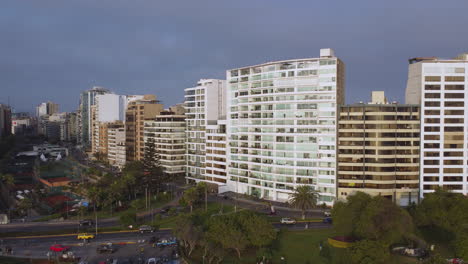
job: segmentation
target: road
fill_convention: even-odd
[[[146,261],[149,258],[166,256],[170,258],[176,249],[174,247],[160,248],[154,247],[148,243],[152,235],[158,239],[173,237],[170,230],[161,230],[153,233],[149,233],[141,234],[135,231],[102,233],[88,243],[83,244],[83,241],[76,239],[76,234],[55,235],[45,236],[32,236],[4,238],[0,241],[0,248],[11,247],[13,251],[13,256],[19,257],[36,258],[47,258],[47,253],[52,245],[58,244],[70,247],[70,251],[76,256],[86,261],[90,264],[96,263],[110,258],[122,260],[132,258],[135,262],[139,257]],[[103,244],[111,243],[118,250],[114,253],[97,254],[96,250],[97,246]],[[178,261],[174,261],[171,263],[178,263]]]

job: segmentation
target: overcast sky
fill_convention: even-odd
[[[95,86],[103,86],[119,94],[143,94],[154,93],[167,106],[183,101],[183,89],[194,86],[199,78],[225,78],[225,70],[275,60],[319,56],[319,49],[329,47],[346,63],[346,102],[368,101],[371,90],[384,90],[390,99],[404,102],[408,57],[435,56],[449,58],[468,50],[468,1],[415,0],[323,1],[265,0],[235,1],[215,0],[211,1],[195,0],[182,1],[144,0],[0,0],[0,102],[9,102],[18,111],[31,111],[38,103],[49,100],[59,103],[61,111],[72,111],[77,108],[80,92]]]

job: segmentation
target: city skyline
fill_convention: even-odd
[[[1,11],[0,33],[6,41],[0,44],[0,54],[4,59],[0,64],[5,70],[0,76],[0,102],[11,104],[15,110],[32,112],[35,106],[41,102],[50,100],[59,104],[65,112],[77,110],[78,106],[77,98],[81,92],[96,86],[108,88],[118,94],[156,94],[165,106],[183,102],[184,88],[193,86],[200,78],[223,79],[227,69],[279,60],[317,57],[316,51],[321,48],[333,48],[346,64],[346,103],[366,101],[371,90],[384,90],[391,101],[404,102],[409,57],[430,56],[449,58],[464,51],[465,36],[461,32],[468,19],[461,14],[468,4],[460,1],[448,7],[434,1],[426,1],[424,6],[402,1],[380,4],[369,1],[361,6],[343,2],[339,9],[333,4],[323,3],[319,5],[298,1],[294,3],[248,3],[249,9],[242,8],[242,3],[221,3],[210,1],[203,3],[185,3],[185,10],[172,3],[159,4],[147,2],[126,3],[122,2],[110,4],[103,2],[82,1],[75,3],[65,3],[57,1],[43,1],[39,4],[32,1],[6,1]],[[450,20],[438,23],[449,16]]]

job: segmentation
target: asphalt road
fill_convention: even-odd
[[[160,230],[153,233],[140,234],[139,232],[118,232],[100,233],[96,238],[91,240],[89,243],[85,243],[81,240],[77,240],[76,234],[55,235],[43,236],[32,236],[5,238],[0,240],[0,248],[3,249],[7,246],[12,248],[14,257],[47,258],[47,253],[52,245],[59,244],[63,246],[68,246],[75,256],[87,261],[90,264],[112,258],[112,259],[127,260],[131,258],[134,260],[140,258],[146,261],[148,258],[166,256],[170,258],[173,255],[174,247],[160,248],[154,247],[148,242],[153,235],[157,239],[173,237],[170,230]],[[112,243],[117,250],[115,253],[98,254],[96,251],[98,245]],[[52,259],[58,255],[51,255]],[[176,260],[171,263],[178,263]]]

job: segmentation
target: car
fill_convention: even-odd
[[[286,224],[291,225],[296,224],[296,220],[291,218],[282,218],[280,221],[281,224]]]
[[[331,212],[327,211],[325,211],[323,212],[325,217],[331,217]]]
[[[102,244],[97,247],[96,252],[99,253],[113,253],[117,250],[116,249],[111,243],[107,244]]]
[[[332,222],[333,222],[331,217],[327,217],[323,219],[322,222],[328,224],[332,224]]]
[[[81,220],[79,223],[79,224],[81,227],[86,226],[94,226],[94,221],[90,219],[83,219],[85,220]]]
[[[156,258],[149,258],[147,262],[147,264],[157,264],[157,262]]]
[[[167,206],[163,207],[160,211],[160,213],[164,214],[168,213],[171,208],[170,206]]]
[[[154,232],[154,228],[151,226],[147,225],[143,225],[139,227],[140,234],[141,232],[142,234],[146,232]]]
[[[77,235],[77,239],[82,240],[87,240],[92,239],[96,236],[94,234],[86,233],[82,233]]]

